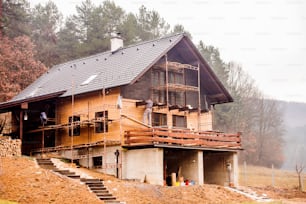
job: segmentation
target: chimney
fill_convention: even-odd
[[[123,48],[123,40],[120,35],[122,33],[118,32],[116,33],[112,33],[111,38],[111,52],[114,52],[121,48]]]

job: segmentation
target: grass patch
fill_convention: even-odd
[[[239,173],[239,184],[241,185],[255,187],[260,187],[273,186],[277,188],[279,188],[296,189],[298,185],[298,178],[296,172],[292,170],[292,171],[277,169],[273,169],[265,167],[254,166],[248,165],[245,171],[244,166],[240,166]],[[304,186],[306,186],[306,179],[305,179],[304,180]],[[304,171],[303,176],[305,178],[305,174],[305,172]]]

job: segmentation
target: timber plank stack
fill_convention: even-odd
[[[15,156],[21,156],[21,141],[18,139],[12,139],[9,137],[0,136],[0,157]]]

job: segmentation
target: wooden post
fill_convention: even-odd
[[[275,184],[274,177],[274,165],[272,163],[271,167],[272,171],[272,186],[273,188]]]
[[[201,87],[200,76],[200,65],[198,62],[198,132],[202,131],[201,130],[201,90],[200,85]]]
[[[72,92],[71,101],[72,99],[71,103],[72,101],[71,108],[72,113],[71,126],[71,166],[73,163],[73,149],[74,137],[73,139],[74,135],[74,76],[72,73]],[[76,66],[75,64],[74,66]]]
[[[105,169],[106,172],[106,157],[107,159],[106,154],[107,154],[106,147],[106,115],[105,106],[106,108],[105,103],[105,88],[103,84],[103,92],[102,90],[103,94],[102,100],[103,102],[102,101],[103,105],[103,136],[104,150],[103,157],[104,157],[102,161],[103,165],[103,166]],[[104,84],[104,81],[103,82]]]
[[[244,163],[244,185],[247,186],[247,164],[245,160]]]
[[[171,173],[171,176],[172,186],[175,186],[176,184],[176,173]]]
[[[23,111],[21,108],[20,113],[19,119],[20,117],[19,123],[20,129],[19,138],[21,141],[22,143],[23,135]]]
[[[44,137],[45,139],[44,132],[44,122],[43,120],[43,124],[42,135],[42,153],[41,158],[45,157],[43,156],[44,152],[44,145],[45,147],[44,142]]]
[[[88,143],[87,141],[88,145],[90,142],[90,131],[89,116],[89,100],[88,102],[88,106],[87,115],[88,125],[87,123],[88,137]],[[89,153],[89,146],[87,148],[87,167],[89,170],[89,158],[90,160]]]
[[[166,71],[165,75],[166,79],[166,103],[167,109],[169,106],[169,91],[168,82],[169,84],[168,77],[168,60],[167,55],[165,55],[166,65]]]
[[[2,18],[3,20],[2,15],[3,15],[2,12],[2,4],[3,6],[2,0],[0,0],[0,20],[1,18],[0,23],[0,40],[2,37]]]

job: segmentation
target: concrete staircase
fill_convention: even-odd
[[[82,177],[81,182],[84,182],[92,192],[96,194],[97,197],[101,200],[102,200],[106,203],[112,203],[116,204],[116,203],[120,204],[121,202],[116,200],[116,199],[107,189],[104,185],[102,180],[98,179],[87,179],[83,178]]]
[[[68,170],[61,170],[56,167],[53,163],[50,158],[41,159],[40,157],[40,159],[36,159],[36,160],[40,167],[45,168],[43,169],[48,169],[63,175],[68,177],[71,178],[76,179],[80,179],[80,176],[75,174],[75,172],[72,172]]]
[[[52,159],[47,158],[45,159],[37,158],[36,160],[40,167],[46,169],[51,170],[55,172],[73,179],[80,179],[81,182],[87,185],[88,189],[95,194],[99,199],[104,201],[104,203],[109,204],[119,204],[123,202],[118,201],[107,189],[103,184],[103,180],[99,179],[87,178],[80,178],[80,176],[68,170],[62,170],[57,168],[51,160]]]

